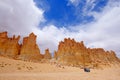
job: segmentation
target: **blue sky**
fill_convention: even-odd
[[[42,54],[46,48],[49,48],[51,53],[58,49],[57,48],[60,41],[64,40],[64,38],[69,38],[67,37],[74,38],[77,42],[82,41],[84,41],[84,43],[87,47],[94,48],[92,47],[99,48],[103,48],[106,50],[114,50],[119,58],[120,56],[120,0],[12,0],[14,1],[6,0],[0,0],[0,32],[7,31],[8,31],[9,36],[16,35],[21,35],[21,39],[20,42],[22,42],[23,37],[27,36],[32,32],[34,32],[37,36],[37,43]]]
[[[45,12],[44,11],[44,16],[46,20],[47,21],[41,24],[47,24],[51,23],[58,27],[62,27],[65,26],[63,27],[74,26],[79,24],[83,24],[91,22],[94,20],[94,16],[86,14],[88,12],[100,12],[102,11],[102,7],[103,9],[107,4],[108,0],[95,0],[92,4],[88,5],[87,2],[86,0],[77,0],[79,1],[77,5],[72,4],[69,0],[34,0],[38,8],[42,8]],[[83,10],[86,8],[86,11]],[[94,7],[91,6],[95,5],[94,6]],[[86,7],[87,4],[88,6]]]

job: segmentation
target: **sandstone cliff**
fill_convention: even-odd
[[[47,49],[45,50],[44,59],[51,59],[52,57],[50,51],[49,53],[49,49]]]
[[[20,38],[20,36],[16,37],[15,38],[15,34],[12,38],[10,38],[7,36],[7,32],[3,32],[1,33],[0,34],[0,54],[6,56],[12,57],[16,57],[19,53],[20,49],[20,46],[18,42]]]
[[[36,61],[40,61],[43,57],[40,53],[40,51],[37,44],[36,43],[36,35],[33,34],[35,33],[31,33],[28,37],[24,37],[22,47],[21,47],[19,59],[25,60]]]
[[[92,48],[94,49],[87,48],[85,47],[83,41],[79,42],[77,42],[73,39],[68,38],[67,40],[65,37],[64,41],[61,41],[58,46],[58,50],[59,51],[55,52],[54,56],[55,54],[54,58],[59,62],[63,64],[75,66],[86,67],[84,66],[91,67],[98,67],[100,65],[108,65],[112,63],[119,63],[119,61],[114,52],[112,51],[105,51],[104,49],[100,48]]]
[[[83,41],[79,42],[77,42],[73,39],[68,38],[67,40],[65,37],[64,41],[61,41],[58,46],[58,50],[54,52],[54,59],[56,59],[59,63],[73,66],[86,67],[86,66],[89,67],[93,68],[96,67],[100,67],[102,65],[106,66],[110,66],[110,64],[116,64],[120,63],[120,61],[116,56],[114,51],[105,51],[104,49],[100,48],[93,48],[93,49],[85,47]],[[20,44],[18,42],[20,38],[20,36],[16,37],[15,38],[15,34],[12,38],[10,38],[7,36],[7,32],[4,32],[0,33],[0,55],[6,56],[23,60],[34,61],[40,61],[42,59],[48,59],[48,60],[52,58],[48,48],[45,50],[45,54],[44,55],[40,54],[40,49],[39,49],[37,44],[36,43],[36,38],[37,36],[33,33],[31,33],[28,37],[24,37],[23,42],[24,43]]]

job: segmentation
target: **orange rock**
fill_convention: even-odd
[[[50,51],[49,53],[49,49],[47,49],[45,50],[44,59],[51,59],[52,57]]]
[[[3,32],[1,33],[0,34],[0,54],[6,56],[12,57],[16,57],[19,53],[20,49],[20,46],[18,42],[20,38],[20,36],[16,37],[15,36],[14,34],[13,38],[8,38],[7,33],[8,32]]]
[[[57,52],[54,53],[54,58],[58,60],[57,61],[63,64],[75,66],[79,66],[83,67],[87,66],[92,67],[96,67],[97,64],[97,66],[99,65],[112,63],[119,62],[119,59],[118,59],[113,51],[105,51],[104,49],[100,48],[92,48],[94,49],[87,48],[85,47],[83,41],[79,42],[77,42],[73,39],[68,38],[67,40],[65,37],[64,41],[62,41],[59,43]]]
[[[54,57],[53,58],[57,59],[57,53],[58,52],[54,51]]]
[[[116,64],[120,63],[120,61],[116,56],[115,52],[113,51],[105,51],[104,49],[100,48],[96,48],[90,49],[92,48],[86,48],[84,45],[83,41],[79,42],[77,42],[73,39],[68,38],[67,40],[65,37],[64,41],[61,41],[58,46],[58,50],[54,52],[54,58],[59,62],[63,64],[75,66],[86,67],[97,67],[101,65],[106,65],[104,66],[111,64]],[[40,54],[40,49],[39,49],[37,44],[36,43],[36,38],[37,36],[32,33],[27,37],[26,36],[23,40],[23,44],[21,45],[20,46],[18,42],[20,38],[20,36],[16,37],[15,38],[15,34],[12,38],[10,38],[7,36],[7,32],[3,32],[1,33],[0,34],[0,55],[8,56],[11,57],[15,58],[18,57],[18,59],[25,60],[35,61],[39,61],[44,58],[45,59],[50,59],[52,58],[48,48],[45,50],[45,54],[44,55]]]
[[[33,34],[35,33],[31,33],[29,36],[24,38],[23,41],[22,47],[21,47],[19,59],[25,60],[36,61],[40,61],[43,57],[40,53],[40,51],[37,44],[36,43],[36,35]]]

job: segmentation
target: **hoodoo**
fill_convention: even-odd
[[[20,38],[20,36],[16,37],[15,38],[15,34],[12,38],[10,38],[7,36],[7,32],[4,32],[0,33],[0,54],[6,56],[15,58],[19,53],[20,49],[20,46],[18,42]]]
[[[51,59],[52,57],[50,51],[49,53],[49,49],[47,49],[45,50],[44,59]]]
[[[19,59],[25,60],[36,61],[40,61],[43,57],[40,53],[40,49],[39,49],[37,44],[36,43],[36,35],[33,33],[31,33],[28,37],[24,37],[22,47],[21,47]]]
[[[83,68],[84,67],[88,67],[92,68],[96,67],[105,66],[107,65],[108,67],[111,63],[114,64],[119,63],[119,59],[116,56],[114,51],[105,51],[104,49],[100,48],[95,48],[91,49],[86,47],[85,46],[83,42],[84,41],[78,42],[77,42],[73,39],[68,38],[67,40],[65,37],[64,41],[62,41],[59,43],[57,52],[55,52],[54,57],[56,60],[62,64],[74,66],[78,66]]]

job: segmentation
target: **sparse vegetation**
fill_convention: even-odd
[[[0,65],[0,67],[4,67],[12,65],[4,62],[1,62]]]
[[[16,68],[19,70],[21,70],[21,67]]]
[[[0,67],[3,67],[7,65],[7,63],[6,65],[3,61],[0,65]]]
[[[6,63],[5,66],[7,65]]]
[[[33,68],[31,67],[27,67],[28,70],[33,70]]]
[[[4,65],[1,65],[1,67],[4,67]]]

